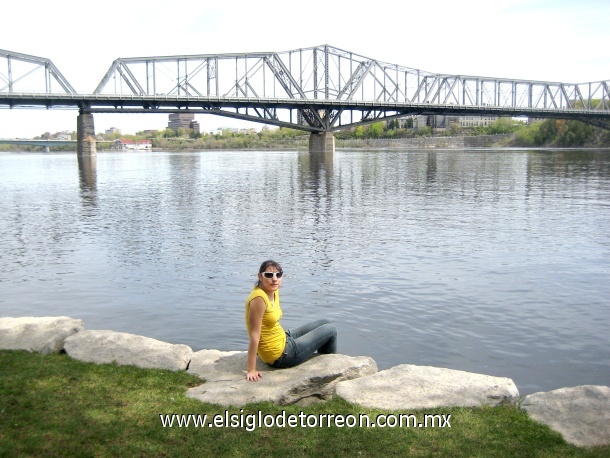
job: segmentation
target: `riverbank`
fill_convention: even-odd
[[[336,150],[347,149],[446,149],[491,148],[495,149],[514,148],[558,147],[551,143],[540,145],[535,145],[522,141],[517,133],[506,134],[459,136],[429,136],[406,138],[359,138],[343,139],[336,137],[335,144]],[[164,151],[193,151],[230,149],[235,150],[264,150],[307,149],[309,145],[309,136],[299,136],[279,142],[260,142],[256,141],[248,142],[227,140],[226,142],[196,143],[175,139],[163,142],[153,142],[153,149]],[[610,142],[606,141],[601,135],[584,145],[569,147],[586,149],[610,147]]]
[[[513,136],[510,134],[502,134],[500,135],[466,136],[430,137],[402,138],[357,139],[352,139],[336,140],[336,148],[372,148],[376,149],[385,148],[408,149],[452,149],[475,148],[497,148],[502,147],[508,143]]]
[[[610,148],[610,131],[598,128],[576,121],[547,120],[530,125],[516,125],[509,129],[488,129],[491,133],[477,131],[462,135],[458,134],[448,135],[439,134],[435,135],[406,135],[406,131],[385,130],[375,137],[370,136],[354,137],[352,133],[339,132],[334,135],[336,148],[362,149],[366,148],[436,149],[493,148],[538,147],[603,148]],[[309,145],[309,135],[289,129],[279,129],[262,135],[230,134],[226,136],[205,136],[198,139],[184,138],[153,138],[153,148],[163,150],[190,150],[227,149],[307,149]]]
[[[534,421],[513,406],[473,408],[450,408],[404,412],[423,419],[425,415],[444,415],[450,425],[414,428],[401,427],[319,426],[250,427],[253,418],[309,415],[313,418],[360,417],[375,419],[380,414],[398,414],[402,413],[362,408],[338,399],[305,407],[293,406],[275,406],[269,403],[252,404],[242,408],[222,409],[184,396],[186,389],[201,383],[200,379],[182,372],[80,362],[61,354],[43,355],[18,351],[0,351],[0,364],[5,369],[0,374],[0,456],[201,456],[203,450],[209,456],[327,456],[377,456],[381,452],[390,455],[467,457],[472,456],[602,457],[610,455],[610,447],[580,448],[567,444],[559,434]],[[206,427],[179,426],[173,414],[207,416]],[[224,418],[235,419],[229,426],[222,424]],[[174,418],[173,427],[161,421]]]
[[[548,120],[529,126],[523,126],[514,132],[489,134],[451,135],[425,135],[413,136],[397,135],[391,130],[386,131],[379,137],[356,137],[336,132],[335,139],[336,148],[362,149],[367,148],[447,149],[482,148],[549,147],[560,148],[610,148],[610,132],[574,121],[565,122],[552,120]],[[309,145],[309,135],[289,129],[280,129],[264,135],[240,134],[208,135],[198,138],[176,137],[161,137],[125,136],[131,139],[144,139],[151,140],[153,149],[163,151],[246,150],[270,150],[307,149]],[[43,151],[43,147],[29,146],[0,145],[0,151],[22,151],[32,152]],[[72,146],[53,147],[51,151],[70,151]]]
[[[496,377],[428,366],[402,365],[380,372],[371,357],[352,357],[340,354],[319,355],[293,368],[276,370],[258,360],[257,367],[264,375],[260,383],[249,383],[244,378],[246,351],[201,350],[195,353],[188,345],[168,343],[142,336],[105,330],[84,330],[82,320],[68,317],[23,317],[19,318],[0,318],[0,350],[36,352],[42,354],[64,354],[79,362],[184,372],[197,377],[200,382],[185,393],[186,397],[199,400],[202,404],[235,409],[263,403],[284,407],[294,405],[307,408],[313,404],[340,399],[355,407],[389,412],[383,419],[367,420],[357,427],[364,428],[385,427],[387,416],[395,417],[394,412],[494,407],[517,406],[535,420],[559,432],[568,443],[581,447],[610,446],[607,412],[610,407],[610,388],[605,386],[582,386],[537,393],[519,400],[519,393],[512,380],[505,377]],[[408,413],[398,417],[409,420],[404,427],[421,427],[427,425],[425,418],[433,417],[432,427],[450,427],[450,414],[423,415],[421,423],[416,415]],[[165,422],[191,414],[170,413],[165,416]],[[327,427],[342,427],[347,424],[342,420],[340,425],[329,422]],[[275,425],[261,424],[257,427],[271,427]],[[312,427],[309,422],[300,424]],[[352,428],[357,423],[350,420]]]
[[[406,138],[375,138],[347,139],[335,138],[335,145],[337,149],[452,149],[475,148],[498,148],[507,145],[514,136],[510,134],[500,134],[498,135],[461,136],[434,136]],[[227,140],[225,145],[235,145],[235,149],[245,150],[258,148],[271,150],[276,149],[307,149],[309,145],[309,135],[284,138],[284,140],[276,142],[270,141],[260,142],[253,140],[249,142]],[[153,144],[155,149],[166,150],[197,150],[194,145],[199,144],[200,149],[225,149],[222,142],[206,143],[202,144],[191,142],[184,142],[177,139]],[[246,143],[249,147],[243,147]]]

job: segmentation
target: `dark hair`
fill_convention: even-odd
[[[279,271],[281,272],[282,270],[281,266],[276,262],[272,260],[267,260],[262,263],[260,267],[258,272],[261,273],[265,272],[268,267],[274,267]]]
[[[279,263],[276,262],[272,260],[267,260],[262,263],[259,269],[258,273],[262,273],[265,272],[268,267],[272,267],[276,268],[279,272],[282,272],[282,268]],[[258,278],[255,286],[259,286],[260,288],[260,280],[259,282]]]

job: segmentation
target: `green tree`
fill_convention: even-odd
[[[551,142],[555,138],[557,134],[557,130],[556,121],[550,119],[541,122],[534,138],[535,143],[537,146],[541,146]]]
[[[589,138],[593,136],[595,130],[593,126],[578,121],[570,120],[565,122],[562,129],[557,138],[557,145],[570,147],[575,146],[583,146]]]
[[[417,130],[416,132],[416,136],[423,137],[432,136],[433,133],[432,128],[429,127],[429,126],[425,126],[422,128]]]
[[[385,128],[385,123],[383,122],[376,122],[371,125],[369,129],[370,136],[373,138],[379,138],[383,135]]]
[[[500,134],[507,134],[515,132],[519,128],[511,118],[507,118],[503,117],[505,118],[500,118],[493,122],[487,129],[487,133],[491,135]]]
[[[456,122],[451,124],[448,132],[450,136],[455,136],[459,135],[460,131],[461,131],[461,127],[459,123],[460,122]]]
[[[162,133],[163,138],[172,138],[176,136],[176,132],[172,129],[168,128],[166,128]]]
[[[515,136],[516,140],[518,146],[529,147],[536,146],[540,146],[536,143],[536,139],[538,135],[538,131],[540,127],[540,123],[535,123],[535,124],[525,127],[521,129],[517,132]]]

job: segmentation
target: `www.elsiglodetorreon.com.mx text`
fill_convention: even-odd
[[[184,428],[192,427],[197,428],[243,428],[248,431],[252,431],[258,428],[285,427],[293,428],[297,427],[304,428],[344,427],[351,428],[357,427],[364,428],[395,428],[399,427],[422,428],[432,427],[441,428],[451,428],[450,420],[452,415],[438,414],[426,414],[419,417],[413,414],[378,414],[372,419],[366,414],[353,415],[331,414],[307,414],[302,411],[298,414],[289,414],[284,411],[278,414],[247,413],[240,410],[239,414],[226,411],[222,414],[209,415],[205,414],[159,414],[162,427],[167,428],[177,427]]]

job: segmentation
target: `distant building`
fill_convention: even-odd
[[[72,138],[71,133],[67,131],[63,131],[63,132],[56,133],[53,137],[57,140],[61,140],[63,141],[68,140],[72,140]]]
[[[488,127],[499,118],[496,116],[459,116],[459,121],[460,127]]]
[[[526,124],[529,125],[535,124],[536,123],[541,122],[546,120],[546,118],[538,118],[530,117],[532,118],[527,118]]]
[[[414,118],[413,125],[414,129],[420,129],[426,126],[435,129],[448,129],[457,124],[461,128],[484,127],[490,126],[490,125],[499,118],[495,116],[465,116],[443,115],[431,115],[427,116],[418,116]]]
[[[151,140],[136,140],[136,141],[129,139],[118,139],[114,141],[113,147],[115,150],[122,151],[134,150],[145,151],[152,151],[152,144]]]
[[[421,115],[419,116],[414,117],[413,122],[413,128],[418,130],[423,128],[427,126],[428,121],[428,117],[426,116]]]
[[[105,134],[110,134],[121,133],[120,129],[119,129],[115,127],[111,127],[105,131]]]
[[[228,127],[220,127],[218,128],[217,129],[217,134],[222,135],[226,130],[226,132],[235,134],[239,133],[239,129],[238,128]]]
[[[223,135],[223,131],[224,132],[235,134],[243,134],[254,135],[257,133],[256,129],[252,128],[244,128],[224,127],[218,127],[215,131],[211,131],[209,132],[210,134],[219,135]]]
[[[199,134],[200,130],[200,125],[194,118],[195,115],[192,113],[173,113],[169,115],[168,128],[176,131],[180,128],[187,130],[191,129]]]

